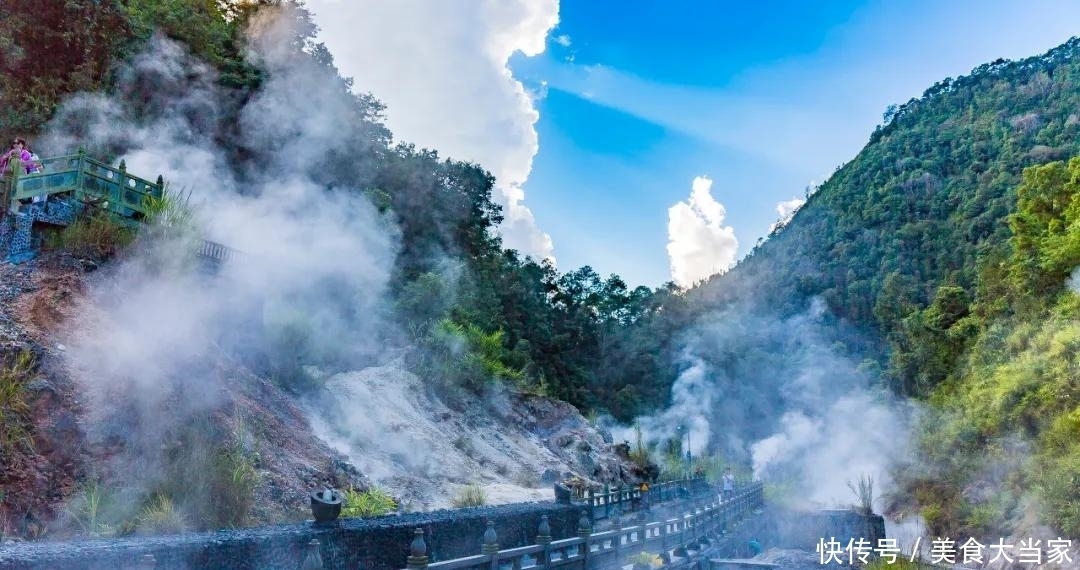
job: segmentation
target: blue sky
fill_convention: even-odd
[[[713,179],[712,196],[727,209],[723,224],[733,227],[741,258],[778,218],[776,203],[802,196],[807,185],[822,179],[858,152],[890,103],[903,103],[944,77],[966,74],[977,65],[1001,57],[1016,59],[1041,53],[1080,32],[1080,4],[1061,2],[861,2],[855,1],[740,3],[679,0],[608,3],[585,0],[561,0],[558,26],[549,33],[547,51],[535,57],[515,56],[509,63],[514,75],[537,95],[539,149],[524,187],[538,226],[551,235],[560,270],[588,264],[602,274],[619,273],[632,285],[656,286],[669,279],[667,208],[689,196],[692,179],[703,175]]]
[[[780,216],[777,204],[802,197],[808,185],[819,182],[859,152],[889,104],[905,102],[945,77],[956,77],[999,57],[1014,59],[1040,54],[1080,33],[1080,3],[1075,0],[919,0],[897,1],[861,0],[743,2],[687,0],[305,0],[338,67],[361,92],[370,92],[387,104],[387,124],[399,140],[438,150],[442,156],[478,162],[497,176],[496,201],[504,206],[507,221],[501,228],[505,244],[537,257],[554,256],[561,271],[589,264],[602,275],[620,274],[632,285],[657,286],[672,279],[673,260],[681,259],[682,273],[698,279],[746,254]],[[679,222],[671,232],[668,217],[674,206]],[[675,256],[668,256],[671,237],[680,245]]]

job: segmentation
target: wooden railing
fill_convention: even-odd
[[[684,514],[673,518],[605,531],[593,534],[591,518],[587,510],[583,510],[579,522],[578,536],[553,541],[547,515],[543,516],[532,545],[500,550],[494,524],[489,522],[479,555],[429,563],[423,528],[416,529],[407,560],[407,570],[509,570],[565,568],[569,570],[605,570],[626,566],[630,556],[646,551],[668,561],[673,557],[692,559],[702,553],[706,545],[730,523],[740,519],[763,504],[763,487],[760,481],[741,487],[730,500],[721,502],[715,497],[704,507],[694,505],[693,501],[686,501]],[[308,547],[318,549],[317,540]]]

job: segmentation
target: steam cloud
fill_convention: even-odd
[[[838,325],[828,322],[822,303],[816,300],[805,313],[784,319],[748,305],[734,306],[705,316],[682,337],[682,370],[672,388],[672,405],[656,415],[636,419],[647,440],[654,442],[681,435],[676,426],[689,426],[691,451],[698,457],[704,453],[718,454],[725,462],[752,468],[754,475],[787,488],[799,507],[833,507],[853,504],[856,498],[847,484],[871,475],[877,494],[890,486],[889,469],[892,458],[907,457],[908,433],[913,410],[873,386],[873,381],[842,353],[843,336],[830,332]],[[628,430],[615,434],[631,440]]]
[[[723,205],[714,199],[711,193],[712,179],[698,176],[693,180],[691,193],[688,201],[682,201],[669,208],[668,234],[669,238],[667,248],[673,280],[681,286],[687,287],[714,274],[727,270],[734,262],[738,244],[732,227],[723,225],[726,211]]]
[[[237,366],[225,355],[242,354],[252,346],[266,346],[266,338],[248,338],[265,323],[271,334],[292,334],[297,358],[356,365],[379,354],[385,326],[384,298],[397,247],[394,226],[381,216],[358,188],[334,181],[370,179],[370,155],[362,151],[367,139],[359,122],[354,125],[342,120],[357,115],[357,100],[344,90],[333,69],[284,49],[295,36],[296,12],[266,10],[252,27],[252,55],[269,74],[260,91],[240,108],[231,146],[217,144],[226,110],[237,104],[218,88],[210,68],[189,56],[183,47],[159,36],[121,74],[116,97],[81,93],[61,108],[40,145],[47,153],[60,154],[83,144],[93,153],[119,153],[132,173],[151,178],[160,172],[175,188],[188,192],[200,234],[242,251],[242,260],[224,265],[218,278],[211,280],[177,266],[184,240],[159,238],[97,282],[71,336],[67,363],[89,392],[93,441],[124,441],[125,453],[117,459],[138,477],[153,478],[166,436],[193,416],[228,403],[229,382],[237,382]],[[229,160],[235,147],[242,147],[251,159],[241,164]]]
[[[558,23],[559,0],[512,0],[451,3],[411,0],[389,2],[375,1],[312,0],[307,3],[322,31],[321,38],[334,54],[343,73],[354,78],[361,87],[372,90],[388,105],[387,124],[397,135],[421,145],[437,149],[458,160],[477,161],[497,177],[495,201],[502,204],[505,218],[501,230],[506,246],[541,259],[554,257],[551,237],[539,229],[530,209],[525,204],[524,185],[538,149],[538,136],[534,126],[539,117],[530,94],[512,75],[507,62],[517,51],[529,57],[544,53],[548,32]]]

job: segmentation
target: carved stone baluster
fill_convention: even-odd
[[[592,527],[590,519],[587,511],[583,510],[579,519],[579,523],[578,534],[583,540],[580,553],[583,559],[584,563],[583,567],[588,570],[588,562],[591,548],[590,539]]]
[[[416,527],[414,534],[414,538],[410,545],[410,554],[407,559],[407,566],[408,570],[423,570],[427,568],[428,564],[427,548],[424,539],[424,533],[422,528]]]
[[[551,558],[550,545],[552,541],[551,530],[547,514],[542,516],[538,529],[538,533],[536,539],[536,543],[544,548],[540,555],[541,559],[537,561],[537,567],[547,570],[550,566]]]
[[[483,541],[481,554],[491,557],[490,562],[490,569],[497,570],[499,561],[497,556],[499,548],[497,534],[492,520],[488,520],[486,530],[483,536]]]

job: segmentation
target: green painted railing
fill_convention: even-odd
[[[41,171],[29,174],[24,173],[24,166],[20,160],[10,160],[6,172],[0,173],[0,207],[5,206],[10,213],[18,213],[23,206],[36,198],[45,198],[56,195],[75,200],[77,212],[87,205],[92,205],[108,212],[120,223],[136,225],[144,221],[150,213],[148,198],[161,198],[164,193],[164,182],[160,175],[155,183],[129,174],[123,161],[116,168],[89,156],[81,148],[78,154],[41,159]],[[220,243],[203,240],[195,253],[199,258],[217,265],[238,259],[240,253]]]
[[[17,160],[10,161],[6,173],[0,177],[0,203],[6,204],[11,212],[18,212],[23,202],[38,197],[66,194],[84,204],[94,204],[122,220],[140,221],[149,214],[146,198],[163,196],[163,181],[160,175],[155,183],[129,174],[122,160],[119,167],[113,167],[88,156],[83,149],[78,154],[42,159],[42,172],[23,174],[23,164]]]

